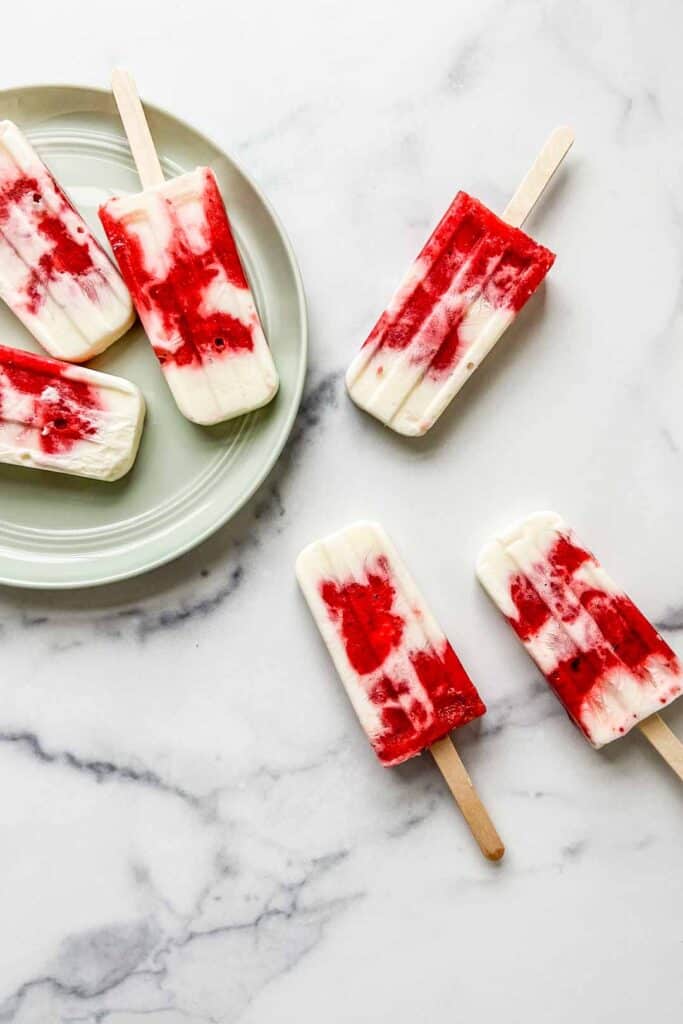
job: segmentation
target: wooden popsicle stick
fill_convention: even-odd
[[[505,848],[489,816],[476,791],[468,773],[450,737],[446,736],[432,744],[429,748],[450,790],[483,854],[490,860],[497,861],[504,855]]]
[[[569,127],[563,126],[555,129],[551,134],[503,212],[502,219],[513,227],[521,227],[574,142],[574,133]]]
[[[163,184],[164,176],[140,99],[132,75],[125,69],[117,68],[112,71],[111,83],[113,92],[143,189]]]
[[[639,723],[640,730],[650,743],[678,776],[683,782],[683,742],[673,733],[665,722],[657,713]]]

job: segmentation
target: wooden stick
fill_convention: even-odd
[[[117,68],[113,70],[111,82],[113,92],[142,185],[144,189],[163,184],[164,176],[141,102],[139,98],[133,77],[126,69]]]
[[[431,745],[430,750],[446,782],[483,854],[490,860],[497,861],[504,855],[505,848],[492,822],[474,787],[466,769],[450,737],[447,736]]]
[[[503,212],[502,219],[507,223],[515,227],[521,227],[574,142],[574,135],[572,129],[562,126],[553,131]]]
[[[678,776],[683,782],[683,742],[672,732],[664,721],[657,713],[639,723],[640,730],[650,743]]]

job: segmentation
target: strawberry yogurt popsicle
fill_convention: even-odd
[[[55,357],[74,362],[83,362],[102,352],[129,329],[135,316],[130,296],[119,275],[86,225],[45,165],[17,126],[9,121],[0,121],[0,296],[45,349]]]
[[[122,273],[179,409],[191,422],[213,424],[263,406],[273,398],[278,388],[278,378],[234,240],[227,215],[213,172],[206,166],[133,196],[111,198],[99,213]]]
[[[228,216],[213,171],[205,166],[165,182],[133,80],[127,72],[116,70],[112,79],[114,93],[144,188],[141,194],[111,198],[99,213],[120,268],[174,398],[182,414],[197,424],[212,425],[266,405],[278,391],[278,377],[230,227]]]
[[[466,800],[475,792],[449,738],[450,731],[483,715],[487,709],[456,654],[434,618],[385,531],[376,523],[359,522],[308,546],[297,559],[296,572],[303,593],[359,719],[380,762],[386,766],[398,765],[427,749],[431,749],[485,854],[495,860],[502,855],[503,847],[477,797],[477,813],[486,816],[474,824],[447,772],[456,759],[465,781]]]
[[[428,431],[511,323],[544,278],[554,262],[554,255],[519,229],[573,141],[572,133],[565,127],[554,132],[500,219],[480,202],[463,192],[458,193],[351,365],[346,378],[348,392],[356,404],[402,435],[422,435]]]
[[[513,628],[571,718],[596,749],[620,737],[679,697],[683,691],[683,668],[675,654],[653,626],[608,575],[593,555],[580,544],[572,531],[559,515],[541,511],[501,534],[483,549],[476,570],[485,589]]]
[[[124,379],[0,345],[0,463],[4,463],[114,482],[130,470],[137,454],[145,413],[144,401],[137,387]]]

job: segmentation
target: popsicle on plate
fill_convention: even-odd
[[[144,187],[141,194],[111,198],[101,209],[100,216],[127,285],[171,391],[181,412],[191,421],[206,425],[226,420],[267,404],[278,391],[278,377],[241,261],[213,171],[205,166],[165,182],[132,80],[126,73],[118,72],[113,76],[114,91]]]
[[[55,357],[74,362],[83,362],[102,352],[129,329],[135,316],[130,296],[117,271],[48,169],[17,126],[9,121],[0,121],[0,296],[43,347]]]
[[[683,669],[674,651],[622,590],[610,578],[594,556],[580,544],[560,515],[541,511],[503,533],[484,548],[477,564],[477,576],[547,679],[569,715],[593,746],[599,747],[622,736],[676,699],[683,691]]]
[[[444,759],[457,759],[472,797],[474,791],[448,737],[452,730],[485,714],[486,708],[476,689],[422,597],[386,533],[379,524],[359,522],[310,545],[299,556],[296,567],[298,581],[360,721],[382,765],[397,765],[430,748],[445,774]],[[486,815],[488,856],[500,857],[504,848]],[[475,834],[476,828],[462,807]]]
[[[349,394],[357,405],[403,435],[422,435],[431,427],[491,349],[545,277],[556,257],[519,229],[574,139],[568,128],[554,132],[501,218],[463,191],[458,193],[348,370],[346,381]]]
[[[115,481],[127,473],[133,465],[138,450],[145,413],[144,401],[138,388],[124,379],[0,345],[0,463],[40,469],[108,481]]]

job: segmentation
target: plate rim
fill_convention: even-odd
[[[247,181],[272,220],[282,241],[287,259],[292,269],[298,305],[301,311],[300,340],[302,358],[294,389],[294,397],[277,440],[259,472],[233,505],[224,513],[219,513],[215,520],[190,539],[182,541],[170,551],[141,562],[134,567],[100,576],[94,579],[44,580],[19,578],[7,576],[0,570],[0,586],[26,590],[66,591],[101,587],[141,576],[170,563],[198,547],[224,526],[242,510],[262,485],[277,463],[291,434],[301,405],[308,366],[309,348],[309,315],[303,279],[296,255],[288,234],[278,214],[260,186],[235,158],[207,134],[165,108],[141,98],[145,108],[172,120],[224,156]],[[36,91],[69,90],[94,93],[107,97],[112,97],[111,90],[99,86],[83,85],[71,82],[50,82],[27,84],[0,89],[0,105],[5,97],[29,90]]]

